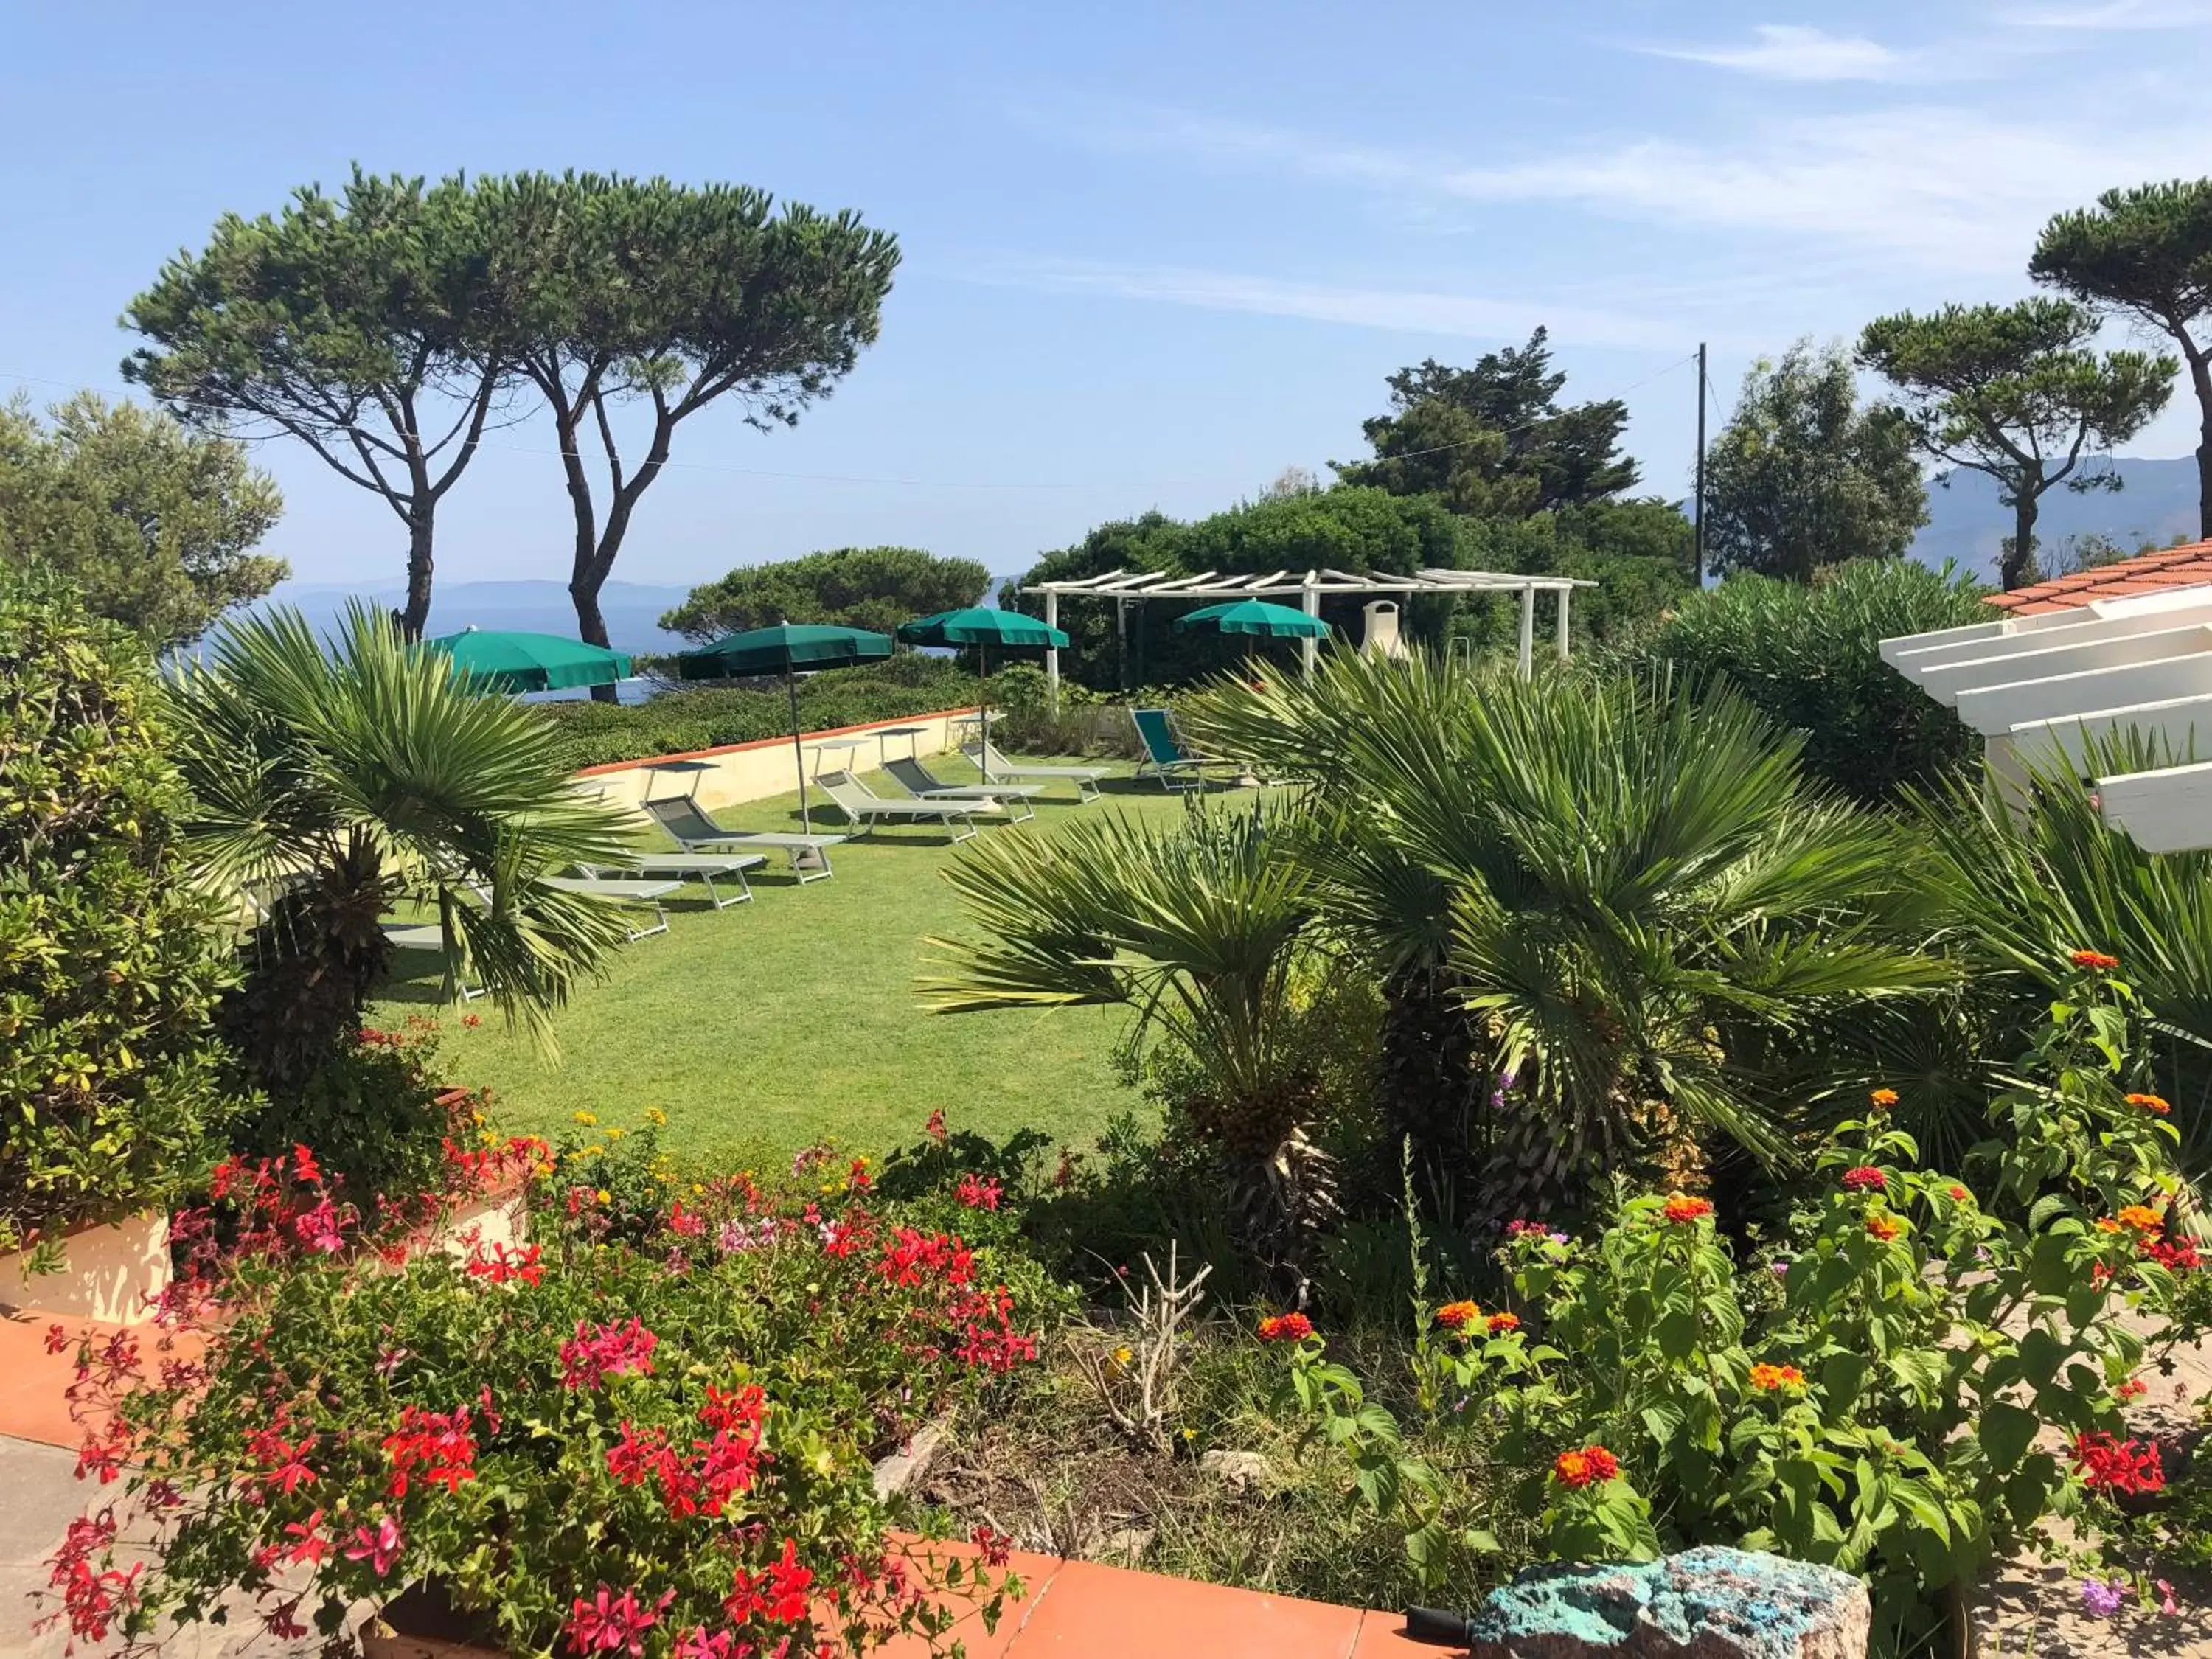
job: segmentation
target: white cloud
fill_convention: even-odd
[[[2113,184],[2212,171],[2212,114],[2183,108],[2169,118],[2127,129],[2072,127],[2046,115],[2026,123],[1966,107],[1936,104],[1833,116],[1783,115],[1743,128],[1726,143],[1662,137],[1551,143],[1533,158],[1470,165],[1436,155],[1345,144],[1285,131],[1149,111],[1091,123],[1081,135],[1095,146],[1167,150],[1226,165],[1264,169],[1395,197],[1431,214],[1470,204],[1569,204],[1601,216],[1680,228],[1721,228],[1783,238],[1785,253],[1808,261],[1904,265],[1931,274],[2021,280],[2027,248],[2050,215],[2088,201]]]
[[[1096,295],[1230,312],[1297,318],[1366,328],[1493,341],[1519,341],[1540,324],[1583,343],[1640,349],[1678,349],[1683,337],[1679,325],[1629,311],[1488,297],[1454,292],[1327,283],[1188,268],[1073,261],[1012,261],[957,272],[963,279],[1001,286]]]
[[[2026,27],[2087,30],[2112,29],[2179,29],[2212,24],[2212,4],[2204,0],[2103,0],[2094,3],[2005,8],[1996,15],[2002,21]]]
[[[1929,69],[1918,54],[1900,52],[1865,37],[1834,35],[1813,26],[1757,25],[1752,43],[1733,46],[1648,46],[1638,48],[1649,54],[1741,71],[1762,77],[1796,82],[1893,81],[1923,79]]]

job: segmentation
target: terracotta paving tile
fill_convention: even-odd
[[[1070,1562],[1054,1577],[1012,1645],[1012,1659],[1130,1659],[1133,1655],[1164,1659],[1349,1659],[1363,1620],[1358,1609],[1230,1589],[1088,1563]]]
[[[963,1643],[969,1659],[1002,1659],[1018,1637],[1066,1564],[1059,1558],[1016,1553],[1009,1559],[1008,1569],[1019,1576],[1024,1583],[1021,1597],[1007,1599],[995,1631],[986,1632],[979,1612],[967,1612],[940,1640],[937,1651],[942,1652],[955,1640]],[[927,1642],[917,1637],[900,1637],[877,1651],[888,1659],[920,1659],[932,1651]],[[977,1553],[968,1545],[948,1543],[930,1547],[936,1550],[971,1558]]]
[[[1454,1650],[1413,1641],[1403,1635],[1403,1621],[1401,1613],[1370,1610],[1364,1615],[1350,1659],[1443,1659]]]

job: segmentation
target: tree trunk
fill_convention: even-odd
[[[404,637],[410,641],[419,640],[424,633],[432,602],[434,506],[419,495],[410,512],[407,597],[405,607],[396,617]]]
[[[2200,406],[2200,442],[2197,453],[2200,491],[2200,538],[2212,539],[2212,368],[2204,354],[2191,348],[2188,349],[2188,366],[2191,382]]]
[[[1385,982],[1378,1084],[1379,1103],[1394,1151],[1410,1136],[1419,1159],[1444,1173],[1456,1173],[1468,1166],[1473,1109],[1480,1085],[1474,1060],[1474,1034],[1443,969],[1415,968],[1393,975]]]
[[[568,587],[576,612],[580,639],[589,643],[607,647],[611,643],[598,597],[604,580],[587,572],[575,575]],[[618,690],[613,685],[601,684],[589,688],[592,701],[611,704],[618,702]]]
[[[2033,556],[2034,543],[2033,530],[2038,516],[2038,496],[2024,489],[2020,492],[2014,503],[2015,529],[2000,559],[2000,586],[2008,592],[2021,586]]]
[[[356,835],[341,854],[276,899],[243,949],[245,977],[223,1000],[218,1024],[243,1059],[253,1081],[280,1099],[294,1095],[359,1030],[368,998],[386,975],[391,951],[379,921],[395,895],[374,842]]]

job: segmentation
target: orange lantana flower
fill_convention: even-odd
[[[1713,1206],[1710,1200],[1676,1193],[1668,1197],[1662,1213],[1669,1223],[1686,1224],[1712,1214]]]
[[[2125,1095],[2126,1103],[2160,1116],[2167,1115],[2171,1110],[2170,1103],[2161,1097],[2153,1093],[2135,1092]]]
[[[1749,1373],[1749,1384],[1755,1391],[1766,1392],[1802,1389],[1805,1383],[1802,1370],[1794,1366],[1760,1363],[1753,1365]]]
[[[1553,1474],[1561,1485],[1574,1490],[1613,1479],[1620,1473],[1615,1455],[1601,1446],[1595,1444],[1561,1452],[1554,1461]]]
[[[1878,1088],[1870,1091],[1869,1101],[1872,1107],[1878,1110],[1886,1110],[1898,1104],[1899,1097],[1897,1091],[1888,1088]]]
[[[1902,1220],[1885,1212],[1874,1211],[1866,1217],[1865,1230],[1869,1236],[1880,1241],[1889,1242],[1899,1237],[1905,1229]]]

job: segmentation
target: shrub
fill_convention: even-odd
[[[422,1251],[398,1266],[346,1246],[246,1249],[205,1267],[204,1358],[148,1363],[130,1335],[82,1348],[80,1397],[114,1411],[88,1438],[79,1473],[108,1482],[132,1459],[127,1489],[156,1533],[161,1562],[143,1577],[114,1567],[118,1522],[112,1508],[76,1522],[53,1566],[73,1633],[142,1639],[164,1621],[217,1617],[217,1596],[239,1591],[280,1638],[338,1629],[350,1603],[427,1584],[489,1641],[514,1653],[639,1650],[714,1659],[770,1650],[865,1651],[901,1630],[939,1633],[954,1614],[934,1593],[950,1588],[996,1608],[999,1589],[980,1560],[894,1539],[869,1466],[945,1403],[1036,1358],[1024,1309],[1000,1279],[995,1251],[939,1224],[935,1209],[878,1207],[864,1179],[810,1183],[811,1167],[777,1190],[739,1176],[663,1197],[649,1235],[632,1243],[612,1230],[589,1165],[626,1158],[653,1176],[653,1155],[609,1151],[541,1167],[538,1243]],[[1003,1565],[1003,1543],[984,1529],[974,1541]]]
[[[2197,1252],[2173,1232],[2172,1128],[2144,1094],[2123,1095],[2134,1003],[2129,988],[2094,967],[2079,970],[2015,1086],[1996,1100],[1978,1194],[1951,1176],[1918,1169],[1911,1139],[1889,1125],[1887,1091],[1821,1152],[1820,1185],[1794,1218],[1784,1254],[1740,1267],[1712,1224],[1711,1202],[1680,1194],[1634,1199],[1589,1239],[1516,1226],[1503,1252],[1518,1306],[1487,1313],[1464,1301],[1440,1308],[1413,1362],[1426,1423],[1509,1472],[1519,1510],[1541,1516],[1550,1555],[1592,1561],[1720,1541],[1835,1565],[1869,1578],[1879,1628],[1925,1631],[1939,1597],[2033,1536],[2040,1520],[2121,1482],[2158,1484],[2159,1448],[2127,1438],[2120,1390],[2154,1345],[2193,1339],[2202,1322],[2179,1304]],[[1428,1462],[1403,1455],[1399,1425],[1315,1340],[1301,1340],[1287,1378],[1298,1403],[1352,1461],[1364,1500],[1405,1517],[1413,1565],[1446,1583],[1487,1543],[1478,1525],[1436,1500],[1448,1489]]]
[[[573,769],[790,735],[790,702],[780,679],[732,686],[668,691],[641,705],[624,706],[580,702],[532,705],[533,711],[554,725],[560,761]],[[798,687],[801,726],[810,732],[974,704],[977,698],[977,678],[951,659],[908,653],[876,664],[808,675]]]
[[[176,847],[177,823],[189,803],[171,763],[151,662],[135,637],[90,616],[73,592],[34,576],[0,572],[0,1249],[88,1219],[161,1202],[220,1154],[222,1128],[241,1104],[224,1088],[211,1013],[231,976],[228,932],[209,899],[191,884]]]
[[[437,1190],[446,1176],[448,1143],[476,1139],[477,1101],[448,1090],[436,1070],[437,1023],[416,1015],[396,1032],[368,1029],[324,1061],[307,1080],[249,1116],[234,1133],[234,1146],[248,1155],[282,1156],[301,1143],[314,1148],[320,1165],[347,1194],[410,1197]]]
[[[1880,659],[1881,639],[1991,620],[1977,583],[1947,568],[1939,574],[1910,561],[1856,561],[1826,572],[1811,586],[1741,574],[1685,601],[1649,647],[1651,656],[1705,678],[1723,678],[1778,723],[1804,733],[1803,765],[1863,802],[1887,802],[1905,785],[1929,785],[1978,752],[1978,741],[1953,710],[1936,702]]]

